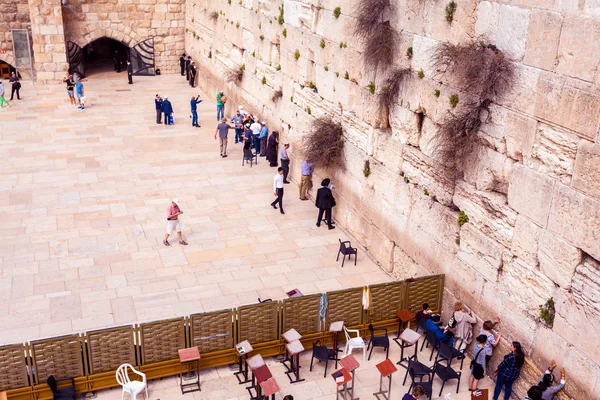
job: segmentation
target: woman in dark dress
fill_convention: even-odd
[[[269,162],[271,167],[278,167],[278,131],[273,131],[271,135],[269,136],[267,144],[266,154],[266,158]]]

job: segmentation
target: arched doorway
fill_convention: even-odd
[[[11,73],[16,71],[16,70],[12,65],[5,61],[1,59],[0,60],[0,79],[7,79],[9,78]]]
[[[126,71],[126,66],[127,60],[131,60],[134,75],[154,75],[155,71],[154,66],[154,47],[152,38],[141,42],[131,48],[125,44],[109,37],[104,36],[94,40],[82,47],[71,41],[67,42],[69,66],[70,73],[75,73],[81,76],[87,76],[102,72],[119,71]]]

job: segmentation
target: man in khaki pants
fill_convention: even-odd
[[[301,180],[299,188],[299,192],[300,200],[308,200],[307,195],[307,191],[311,189],[312,187],[311,175],[312,171],[312,164],[305,159],[301,165]]]
[[[220,143],[220,151],[221,157],[227,157],[226,150],[227,152],[227,138],[229,129],[233,129],[233,127],[227,124],[226,118],[222,118],[220,123],[217,126],[214,137],[217,139],[217,134],[219,135]]]

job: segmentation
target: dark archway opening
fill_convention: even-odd
[[[93,41],[82,48],[83,62],[86,76],[101,72],[120,71],[126,71],[126,62],[130,56],[130,48],[121,42],[107,37],[103,37]]]
[[[10,64],[0,59],[0,79],[7,79],[11,76],[9,75],[13,72],[16,72],[16,69]]]

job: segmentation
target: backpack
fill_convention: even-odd
[[[448,323],[448,327],[451,328],[455,328],[457,325],[457,323],[454,312],[452,316],[449,320]]]

